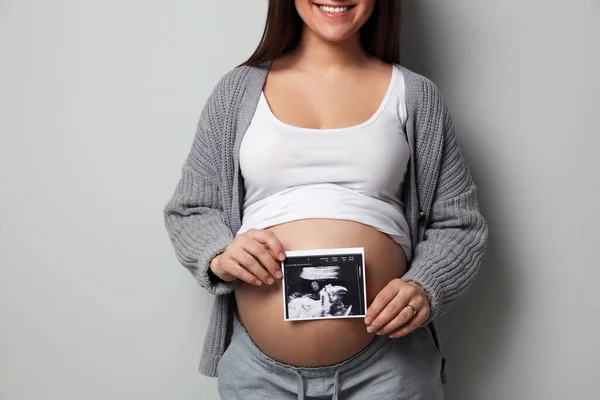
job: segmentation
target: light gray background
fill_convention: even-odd
[[[203,103],[220,76],[251,53],[261,35],[267,1],[0,0],[0,400],[143,399],[217,399],[216,382],[195,372],[211,300],[177,262],[163,226],[162,208],[174,189]],[[459,137],[480,189],[481,206],[491,226],[489,251],[478,279],[466,296],[440,322],[448,363],[447,399],[597,399],[600,350],[598,284],[600,277],[597,259],[600,193],[599,186],[600,1],[594,0],[416,1],[405,1],[404,64],[437,82],[453,114]]]

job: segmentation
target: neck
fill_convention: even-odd
[[[343,68],[360,65],[367,61],[369,57],[362,47],[358,33],[343,41],[337,42],[325,41],[305,26],[298,46],[294,51],[294,57],[299,65],[310,70],[323,72],[332,71],[338,71]]]

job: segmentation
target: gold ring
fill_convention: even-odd
[[[408,304],[405,306],[411,308],[413,312],[413,316],[416,315],[417,311],[414,307],[409,304]]]

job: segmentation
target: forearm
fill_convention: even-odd
[[[416,246],[414,259],[409,270],[402,279],[406,281],[413,281],[422,287],[430,296],[431,314],[428,321],[446,312],[457,299],[461,297],[476,277],[484,254],[487,242],[488,228],[486,221],[479,212],[474,187],[457,198],[437,206],[433,213],[433,223],[426,229],[425,239]],[[455,208],[456,203],[464,205],[460,208]]]
[[[200,176],[189,169],[184,168],[181,179],[173,196],[164,209],[165,225],[178,259],[194,276],[203,288],[214,294],[226,294],[233,290],[233,283],[213,279],[209,274],[211,261],[218,255],[222,253],[231,242],[234,235],[226,224],[218,203],[218,187],[209,180]]]

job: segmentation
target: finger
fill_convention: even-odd
[[[270,278],[272,284],[273,279],[268,272],[260,263],[254,256],[247,252],[242,243],[240,246],[233,249],[231,251],[232,256],[238,264],[252,274],[261,281],[266,284],[270,284],[269,280]]]
[[[270,249],[268,245],[264,243],[263,244],[264,240],[260,240],[260,235],[257,235],[258,230],[254,228],[252,228],[247,231],[239,236],[238,240],[243,240],[247,238],[250,238],[255,240],[262,244],[265,248],[266,249],[270,252],[274,259],[278,260],[279,259],[278,255],[274,251]]]
[[[250,238],[242,244],[242,247],[256,259],[260,262],[260,263],[270,274],[274,278],[278,278],[277,274],[280,270],[278,262],[274,259],[272,253],[261,243],[254,239]],[[268,283],[270,284],[274,282]]]
[[[269,253],[274,260],[278,263],[278,267],[280,267],[280,262],[278,254],[277,254],[265,244],[261,244]]]
[[[281,243],[277,237],[273,232],[266,230],[261,230],[251,229],[246,233],[250,236],[254,238],[260,242],[268,246],[269,248],[274,254],[279,261],[283,261],[285,258],[285,253],[283,247]]]
[[[414,317],[410,319],[407,323],[403,325],[389,334],[389,338],[396,338],[404,336],[413,331],[422,325],[426,321],[429,316],[430,310],[428,306],[424,305],[417,313]]]
[[[234,276],[239,279],[245,282],[253,285],[260,286],[262,283],[257,277],[249,272],[240,265],[231,257],[225,257],[220,260],[220,268],[227,273]]]
[[[365,318],[365,322],[368,326],[376,319],[379,314],[387,305],[398,293],[398,288],[394,285],[388,284],[379,292],[369,307],[366,314]]]
[[[403,325],[413,318],[416,314],[413,309],[405,305],[403,309],[389,322],[379,328],[376,332],[377,335],[384,335],[390,333]],[[416,309],[414,310],[419,310],[422,306],[422,300],[420,301],[413,299],[408,303]]]
[[[393,319],[400,313],[407,303],[403,296],[399,292],[385,307],[377,316],[367,328],[367,332],[371,333],[379,330]]]

